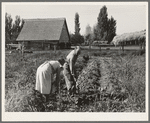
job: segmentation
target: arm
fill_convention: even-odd
[[[69,64],[70,68],[70,71],[72,76],[75,82],[76,80],[74,74],[74,64],[73,57],[70,61],[70,66]]]
[[[73,58],[70,59],[70,64],[69,65],[71,74],[74,74],[74,70],[72,69],[74,69]]]

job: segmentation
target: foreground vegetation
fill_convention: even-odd
[[[99,51],[91,50],[90,54],[90,59],[86,60],[82,57],[88,54],[87,50],[83,50],[82,53],[78,59],[76,65],[76,75],[78,78],[77,82],[79,89],[79,93],[72,97],[68,97],[64,81],[63,78],[59,86],[59,92],[55,94],[50,95],[50,99],[47,103],[44,96],[34,90],[35,84],[35,76],[37,68],[41,64],[46,60],[57,60],[61,56],[66,57],[70,50],[57,51],[56,55],[53,51],[42,53],[36,52],[32,54],[25,54],[24,58],[19,54],[14,53],[10,55],[7,54],[5,59],[6,63],[5,84],[5,111],[10,112],[49,112],[53,111],[58,112],[113,112],[145,112],[145,63],[145,55],[143,51],[128,51],[124,52],[112,51]]]

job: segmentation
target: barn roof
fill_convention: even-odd
[[[28,40],[32,41],[32,40],[36,41],[41,40],[59,40],[60,38],[62,29],[64,24],[66,24],[66,22],[65,18],[52,18],[48,19],[25,19],[25,22],[23,27],[18,37],[17,36],[17,41],[24,41]],[[67,31],[68,33],[68,30]]]

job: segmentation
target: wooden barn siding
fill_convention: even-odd
[[[59,42],[60,43],[64,42],[67,43],[69,42],[69,37],[67,31],[67,29],[65,23],[64,24],[62,30],[62,31]]]
[[[54,44],[58,44],[58,41],[24,41],[24,43],[25,48],[28,49],[44,49],[42,50],[47,49],[53,49]],[[21,42],[18,43],[21,44],[23,43],[23,42],[22,40]]]

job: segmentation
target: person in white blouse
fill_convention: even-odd
[[[81,48],[78,46],[76,46],[74,50],[73,50],[67,55],[66,60],[66,61],[63,67],[64,67],[64,68],[63,72],[67,88],[68,91],[70,95],[74,94],[76,90],[76,85],[75,70],[75,64],[78,57],[81,52]]]
[[[65,62],[66,61],[62,58],[57,61],[46,61],[38,67],[36,75],[36,81],[35,90],[39,91],[42,94],[46,96],[46,102],[48,99],[49,94],[51,94],[52,90],[52,84],[55,82],[56,82],[57,87],[56,85],[57,91],[58,89],[58,84],[60,80],[60,74],[63,69],[63,65]],[[54,75],[56,72],[56,80],[57,81],[53,81]]]

